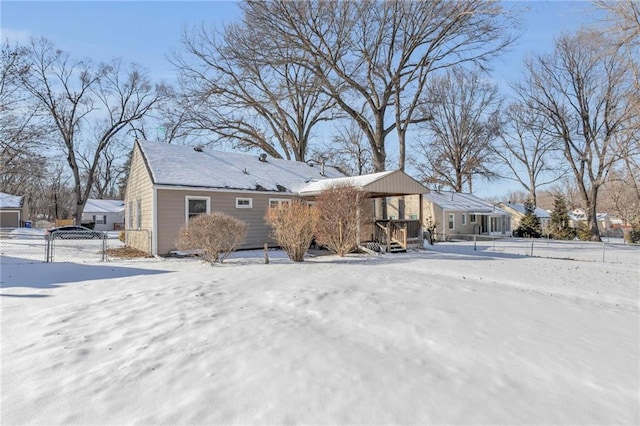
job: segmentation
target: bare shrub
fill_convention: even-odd
[[[272,235],[280,247],[285,250],[291,260],[297,262],[303,262],[303,257],[310,245],[314,235],[314,231],[318,220],[318,214],[315,208],[302,201],[294,200],[290,206],[286,205],[282,205],[278,207],[270,208],[267,212],[265,219],[272,229]]]
[[[191,219],[187,225],[183,226],[178,236],[177,245],[178,249],[183,250],[202,250],[204,253],[204,259],[212,263],[218,262],[222,263],[244,240],[246,236],[248,225],[243,221],[220,212],[213,212],[210,214],[199,215]]]
[[[315,206],[318,210],[319,220],[316,230],[316,241],[342,257],[357,248],[361,225],[370,222],[372,205],[369,198],[366,194],[351,186],[336,186],[326,190],[317,197]]]

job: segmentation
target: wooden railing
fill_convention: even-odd
[[[381,244],[386,245],[388,251],[392,243],[398,244],[405,250],[410,246],[420,246],[422,242],[421,227],[419,221],[415,220],[379,220],[375,222],[374,235],[374,239]]]

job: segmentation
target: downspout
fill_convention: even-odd
[[[158,245],[157,232],[158,226],[157,213],[158,215],[157,206],[157,189],[154,184],[153,188],[152,199],[152,211],[153,209],[152,218],[152,226],[151,235],[149,236],[151,245],[152,255],[157,257],[158,253]]]
[[[423,229],[423,195],[421,192],[419,195],[419,235],[420,239],[418,240],[422,241],[422,248],[424,248],[424,244],[423,237],[424,233]],[[431,240],[430,238],[429,244],[431,244]]]

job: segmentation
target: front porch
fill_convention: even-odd
[[[423,195],[427,190],[423,185],[400,170],[396,170],[346,178],[327,179],[320,181],[311,182],[298,191],[300,196],[311,199],[330,187],[343,185],[355,187],[375,203],[381,199],[411,195],[417,195],[421,204]],[[358,247],[364,251],[383,251],[388,252],[405,251],[409,249],[422,247],[422,212],[420,211],[416,219],[407,220],[387,219],[383,209],[379,212],[382,218],[378,218],[375,213],[376,209],[374,204],[373,217],[360,221],[360,226]]]
[[[374,251],[389,252],[399,252],[406,251],[410,249],[417,249],[423,247],[423,237],[422,228],[419,220],[378,219],[363,227],[363,232],[361,232],[361,247]]]

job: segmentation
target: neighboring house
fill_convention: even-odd
[[[511,234],[510,217],[509,213],[486,201],[469,193],[460,193],[444,191],[432,191],[424,194],[422,204],[422,212],[420,212],[419,205],[416,197],[404,197],[404,200],[396,198],[388,200],[388,212],[392,216],[396,213],[401,217],[415,218],[422,214],[423,220],[422,225],[426,228],[435,223],[438,239],[447,239],[454,235],[467,234],[482,234],[500,236]]]
[[[93,222],[95,230],[104,231],[109,231],[113,230],[124,229],[124,219],[125,213],[124,201],[120,200],[87,199],[82,217],[82,223]]]
[[[0,192],[0,227],[5,228],[14,228],[23,226],[28,217],[28,206],[25,196],[18,196]]]
[[[136,140],[133,150],[130,170],[126,189],[125,204],[126,244],[155,255],[167,255],[176,249],[176,240],[180,230],[192,216],[218,211],[235,217],[248,223],[248,234],[240,249],[262,248],[265,243],[271,246],[276,245],[271,236],[271,230],[264,219],[268,208],[289,203],[300,196],[310,200],[329,185],[348,183],[374,196],[405,194],[409,191],[424,192],[424,187],[401,171],[348,178],[336,168],[327,166],[312,166],[306,163],[240,153],[213,151],[195,147]]]
[[[506,203],[498,203],[497,206],[511,214],[511,229],[516,230],[520,225],[522,219],[526,213],[526,209],[524,205],[515,203],[508,202]],[[543,209],[536,207],[533,213],[539,218],[543,234],[550,227],[550,213]]]
[[[587,220],[586,213],[582,208],[577,208],[572,211],[568,212],[569,220],[569,226],[573,228],[577,228],[583,225],[587,225]],[[598,226],[600,233],[604,233],[608,232],[611,228],[611,223],[609,215],[606,213],[596,213],[597,220]]]

